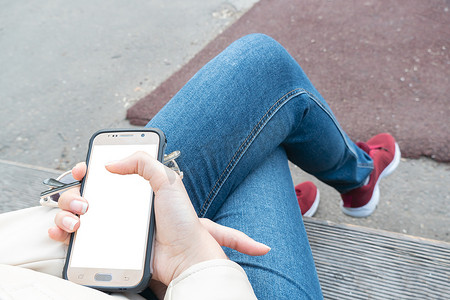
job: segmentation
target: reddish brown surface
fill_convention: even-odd
[[[196,71],[233,41],[246,34],[258,32],[268,34],[285,46],[301,65],[317,88],[328,102],[342,125],[353,140],[365,140],[378,132],[390,132],[396,137],[405,157],[429,156],[439,161],[450,161],[449,141],[450,87],[449,81],[450,73],[450,2],[441,0],[379,1],[340,0],[330,1],[304,0],[262,0],[208,45],[187,64],[158,87],[154,92],[142,99],[128,110],[127,117],[132,124],[143,125],[179,90]]]

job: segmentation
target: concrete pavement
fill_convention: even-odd
[[[63,1],[43,1],[37,2],[21,0],[4,3],[0,14],[0,62],[2,73],[0,84],[0,97],[2,106],[0,122],[1,159],[16,161],[63,170],[84,159],[88,138],[99,128],[130,126],[124,119],[126,108],[151,91],[161,82],[185,63],[228,25],[239,17],[255,0],[218,1],[180,1],[120,1],[96,2],[83,0],[70,3]]]
[[[0,64],[2,72],[0,83],[0,169],[1,175],[0,213],[38,204],[37,197],[42,188],[42,179],[58,174],[85,159],[88,140],[96,130],[103,128],[132,126],[125,119],[126,109],[136,101],[147,94],[188,61],[209,42],[253,5],[257,0],[208,1],[194,0],[161,1],[110,1],[106,2],[81,0],[75,2],[59,1],[39,1],[4,1],[0,13]]]

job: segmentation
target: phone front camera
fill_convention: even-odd
[[[145,137],[145,134],[141,134],[141,137]]]

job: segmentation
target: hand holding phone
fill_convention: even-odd
[[[79,218],[84,225],[71,235],[66,261],[63,273],[64,278],[76,283],[108,291],[140,291],[148,285],[152,271],[152,251],[154,243],[154,227],[153,192],[148,182],[137,174],[126,176],[117,175],[106,170],[105,165],[109,162],[122,159],[140,151],[158,160],[162,160],[165,143],[165,138],[162,132],[156,129],[103,130],[96,132],[91,138],[88,149],[86,174],[81,184],[80,192],[90,203],[89,211]],[[67,229],[74,229],[78,222],[65,217],[61,220]],[[80,209],[83,214],[87,209]]]
[[[141,152],[121,161],[108,165],[107,168],[110,172],[118,174],[138,174],[150,182],[155,194],[156,237],[153,279],[157,280],[167,285],[183,271],[194,264],[211,259],[227,258],[219,244],[211,235],[202,224],[190,202],[189,197],[179,176],[147,154]]]
[[[141,152],[132,155],[124,160],[111,164],[107,166],[108,171],[118,174],[132,174],[137,173],[149,181],[155,193],[154,203],[157,229],[154,250],[153,279],[160,281],[166,285],[173,279],[193,264],[210,259],[221,258],[227,258],[219,245],[231,247],[241,252],[251,255],[264,255],[271,249],[253,240],[241,232],[215,223],[205,219],[199,219],[194,210],[181,180],[177,174],[163,165],[150,155]],[[89,202],[79,195],[79,190],[74,189],[62,194],[59,200],[59,205],[63,210],[57,216],[55,221],[57,226],[49,230],[50,237],[59,241],[66,241],[70,233],[78,229],[80,224],[76,215],[80,213],[71,205],[74,201]],[[78,164],[72,171],[73,176],[76,180],[80,180],[84,177],[86,170],[86,164]],[[66,227],[62,220],[67,217],[76,219],[75,226],[71,229]],[[80,226],[84,226],[83,219]]]

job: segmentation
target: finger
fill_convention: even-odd
[[[72,169],[72,175],[74,179],[79,181],[82,180],[86,173],[86,171],[87,167],[85,162],[81,162],[77,164]]]
[[[66,191],[60,195],[60,196],[58,200],[58,206],[63,210],[69,211],[75,214],[78,214],[80,215],[85,214],[88,208],[88,203],[86,199],[80,196],[80,191],[78,187],[77,187]]]
[[[208,219],[202,218],[201,217],[200,222],[220,245],[231,248],[245,254],[255,256],[259,256],[267,254],[271,248],[264,244],[258,242],[249,237],[241,231],[224,226],[216,223]]]
[[[76,232],[75,231],[79,229],[80,223],[79,218],[75,215],[67,211],[62,211],[58,213],[57,213],[55,217],[55,222],[56,226],[62,230],[68,233]]]
[[[82,215],[86,213],[89,205],[86,199],[80,196],[79,190],[75,190],[73,191],[66,191],[68,192],[62,194],[58,200],[58,205],[62,210],[69,211],[75,214]]]
[[[154,158],[145,152],[140,151],[122,160],[110,163],[105,166],[107,170],[113,173],[125,175],[126,174],[138,174],[149,181],[155,193],[164,186],[173,184],[175,182],[179,182],[182,180],[175,180],[180,177],[174,172],[162,164]]]
[[[70,239],[70,234],[56,226],[55,227],[49,228],[48,233],[50,238],[56,241],[62,242],[66,244],[68,244]]]

